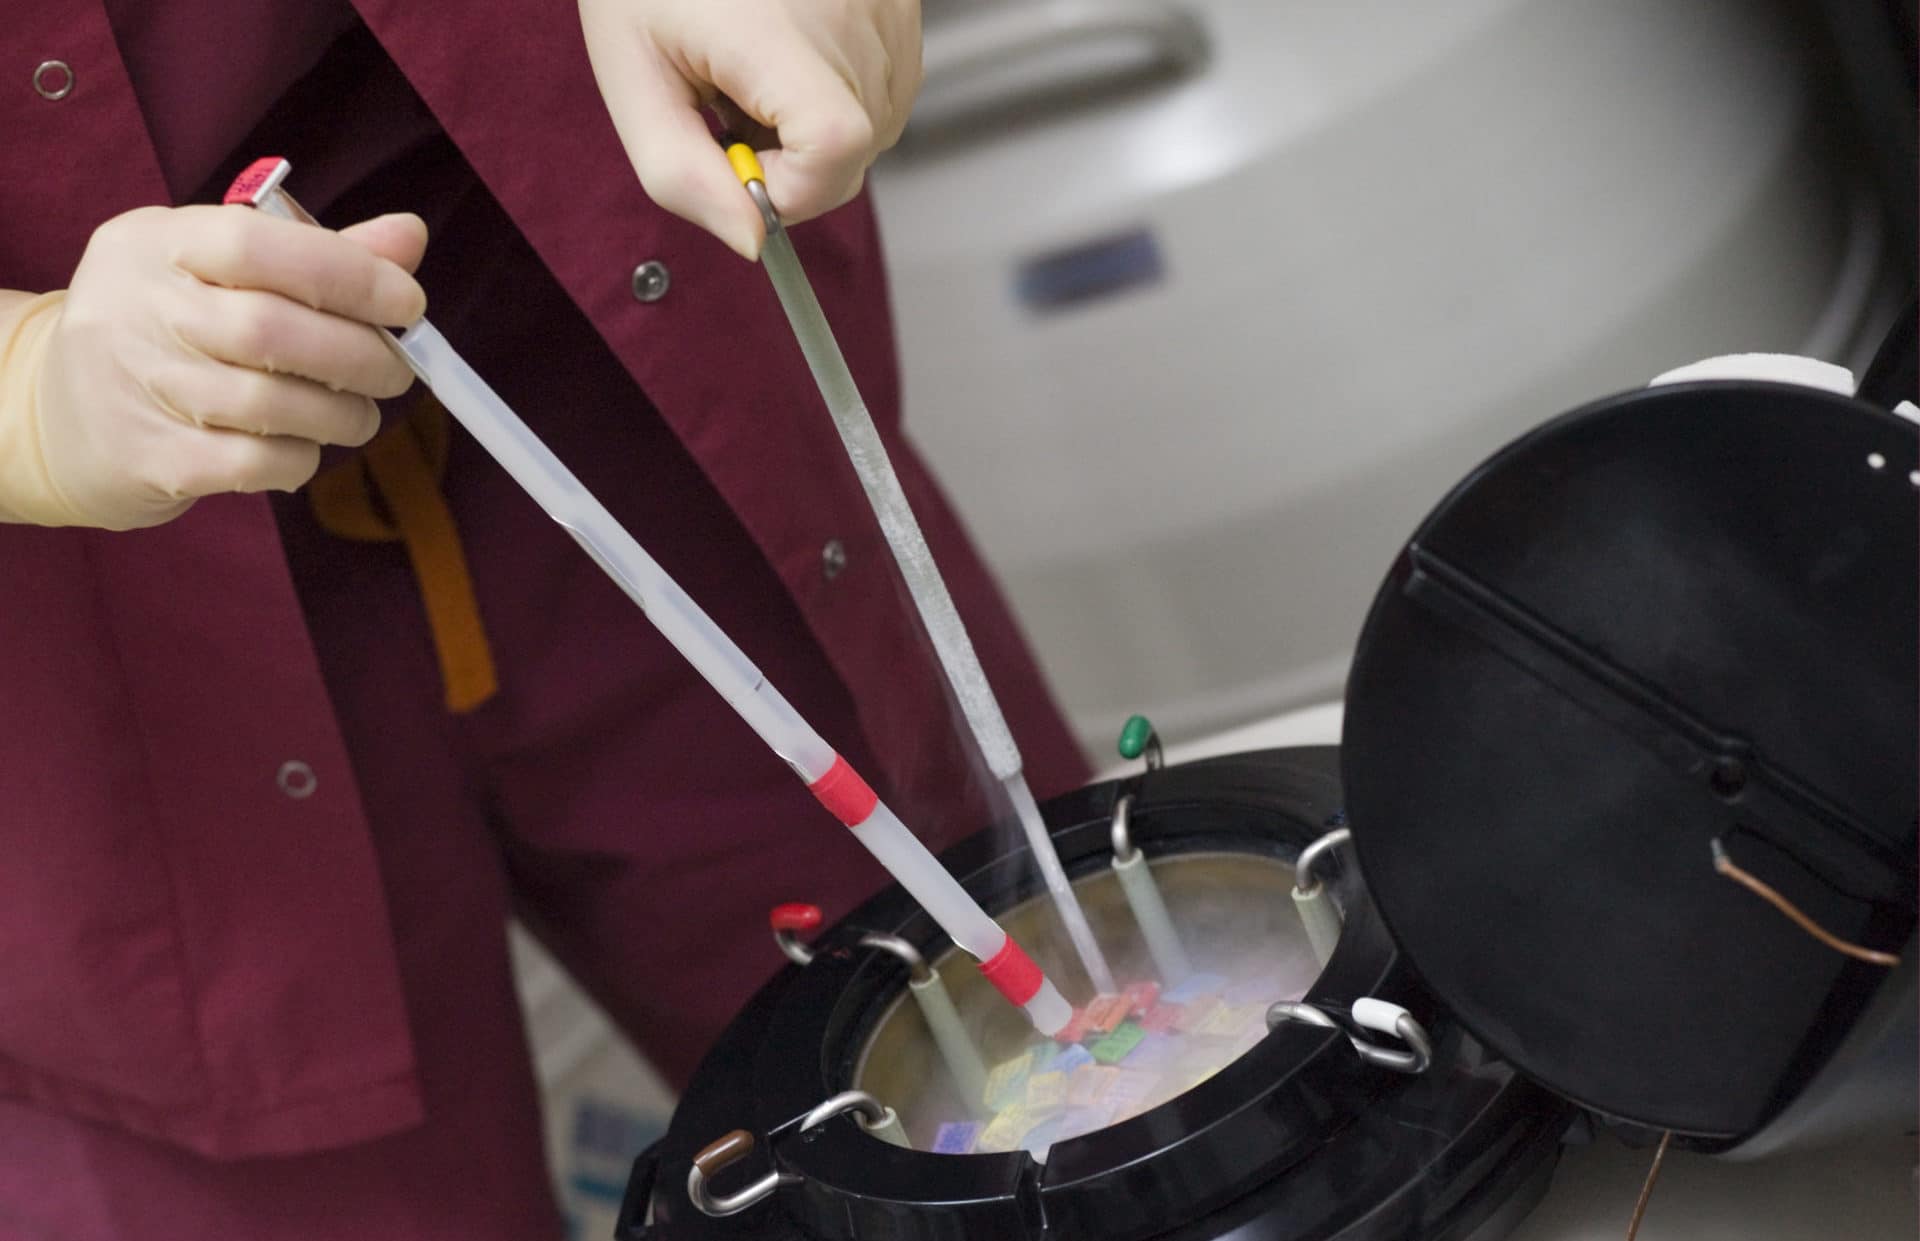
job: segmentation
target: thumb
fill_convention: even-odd
[[[392,213],[367,220],[341,230],[339,235],[352,240],[412,274],[423,258],[428,239],[428,228],[420,217],[411,213]]]

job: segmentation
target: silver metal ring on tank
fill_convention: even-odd
[[[716,1219],[739,1213],[769,1198],[783,1184],[796,1183],[802,1178],[773,1170],[731,1195],[713,1195],[708,1182],[720,1172],[747,1157],[757,1145],[751,1132],[736,1129],[710,1144],[694,1157],[687,1179],[688,1199],[701,1213]],[[894,1112],[865,1091],[847,1090],[823,1100],[803,1116],[796,1131],[805,1132],[837,1116],[853,1112],[863,1131],[898,1122]]]
[[[870,948],[893,955],[907,965],[912,983],[925,984],[932,976],[932,972],[921,953],[909,942],[900,936],[876,932],[865,932],[857,941],[860,946]]]
[[[778,930],[774,932],[776,944],[784,955],[796,965],[803,966],[810,964],[814,954],[810,948],[798,939],[797,933],[790,930]]]
[[[859,1090],[847,1090],[828,1098],[805,1114],[798,1128],[801,1133],[837,1116],[852,1112],[866,1129],[886,1123],[890,1111],[870,1094]]]
[[[796,1182],[799,1178],[776,1171],[769,1172],[743,1189],[729,1195],[715,1196],[708,1187],[708,1180],[750,1154],[755,1146],[753,1135],[745,1130],[735,1130],[710,1144],[695,1156],[688,1173],[687,1190],[689,1200],[703,1214],[713,1218],[722,1218],[744,1211],[769,1197],[784,1183]]]
[[[1114,806],[1110,832],[1113,854],[1116,861],[1123,864],[1129,863],[1136,853],[1130,837],[1130,814],[1132,794],[1126,794],[1117,799]]]
[[[1431,1066],[1433,1055],[1430,1037],[1417,1020],[1403,1010],[1394,1023],[1394,1033],[1408,1048],[1404,1051],[1380,1046],[1351,1033],[1346,1036],[1355,1051],[1367,1064],[1409,1075],[1421,1075]],[[1287,1021],[1294,1021],[1326,1029],[1344,1030],[1340,1022],[1317,1006],[1301,1002],[1276,1002],[1267,1009],[1267,1024],[1270,1031]]]
[[[1295,863],[1295,889],[1303,896],[1313,895],[1320,888],[1320,882],[1313,874],[1313,868],[1322,857],[1333,850],[1351,842],[1352,834],[1349,828],[1342,827],[1326,833],[1305,847],[1298,856]]]

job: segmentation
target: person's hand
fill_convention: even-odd
[[[764,239],[762,222],[700,114],[711,105],[731,127],[774,135],[778,147],[760,151],[769,196],[784,220],[799,222],[841,205],[858,193],[868,165],[899,138],[922,78],[919,0],[579,0],[583,30],[595,74],[617,130],[646,192],[660,206],[705,228],[745,257],[755,258]]]
[[[414,215],[382,216],[338,233],[234,206],[137,209],[110,220],[95,231],[66,292],[19,304],[12,334],[0,323],[0,518],[41,524],[127,529],[158,524],[179,516],[199,497],[222,493],[296,489],[316,472],[322,445],[362,445],[377,431],[380,417],[372,399],[405,392],[413,376],[369,325],[409,326],[424,313],[425,295],[411,275],[426,247],[426,226]]]

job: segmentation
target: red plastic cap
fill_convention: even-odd
[[[255,160],[234,180],[223,197],[223,204],[252,205],[260,188],[286,161],[282,157],[270,156]]]
[[[980,964],[981,973],[1004,997],[1017,1006],[1023,1006],[1037,994],[1044,979],[1043,972],[1009,935],[1002,948],[989,959]]]
[[[815,798],[846,826],[855,827],[866,821],[878,803],[877,794],[843,758],[836,755],[834,763],[825,775],[808,786]]]
[[[822,910],[817,905],[802,903],[785,903],[774,907],[770,913],[769,920],[772,931],[802,931],[817,928],[823,920]]]

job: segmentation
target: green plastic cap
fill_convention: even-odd
[[[1135,714],[1126,721],[1119,735],[1117,747],[1120,757],[1130,760],[1139,758],[1145,751],[1155,729],[1144,715]]]

